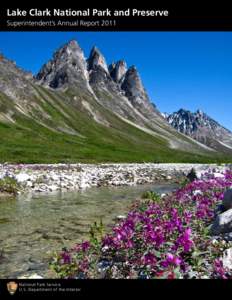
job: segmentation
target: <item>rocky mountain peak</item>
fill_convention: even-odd
[[[167,119],[169,115],[168,113],[164,112],[162,113],[161,114],[164,119]]]
[[[191,112],[182,108],[178,110],[180,111],[176,112],[179,114],[185,114],[189,112],[189,113]]]
[[[193,113],[189,111],[184,109],[181,109],[176,112],[172,114],[168,115],[167,119],[169,123],[170,124],[180,132],[189,135],[193,136],[192,135],[196,129],[197,128],[196,117]]]
[[[116,64],[114,61],[108,66],[108,68],[109,72],[112,78],[112,75],[111,75],[113,72],[115,68]]]
[[[31,83],[33,80],[33,76],[31,72],[28,72],[17,66],[16,62],[7,58],[1,53],[0,56],[0,91],[5,93],[6,95],[10,97],[14,97],[15,99],[20,100],[24,99],[28,97],[29,96],[27,95],[32,93]]]
[[[216,149],[220,149],[218,147],[223,145],[225,147],[230,148],[232,144],[232,133],[206,114],[202,110],[198,109],[195,113],[184,109],[180,109],[180,110],[171,114],[167,116],[167,120],[171,126],[180,132],[190,136],[195,139],[202,143],[206,144],[206,145]]]
[[[17,67],[16,61],[8,59],[8,58],[3,55],[4,54],[0,52],[0,61],[1,69],[5,68],[6,73],[8,69],[9,72],[14,72],[18,74],[18,75],[24,77],[22,78],[27,77],[27,79],[32,79],[33,77],[32,72],[23,70],[23,69],[18,66]]]
[[[74,60],[78,58],[83,59],[84,57],[82,49],[81,49],[76,40],[72,40],[70,41],[61,47],[54,53],[53,58],[54,62],[58,63],[62,63]]]
[[[87,66],[83,51],[75,40],[72,40],[67,43],[61,47],[54,53],[53,58],[44,65],[39,72],[36,77],[40,84],[54,88],[59,88],[64,86],[68,84],[71,85],[77,82],[82,82],[88,80]]]
[[[59,50],[65,49],[74,50],[80,50],[80,46],[79,46],[77,41],[73,39],[73,40],[68,41],[68,42],[59,48]]]
[[[101,67],[106,73],[109,73],[108,67],[106,61],[104,57],[100,51],[96,46],[94,46],[91,51],[88,60],[88,66],[89,70],[96,69],[97,67]]]
[[[204,114],[202,110],[198,109],[196,112],[197,114],[202,115]]]
[[[123,78],[124,80],[124,75],[126,74],[127,70],[127,66],[125,61],[124,60],[120,60],[116,63],[112,63],[109,67],[110,74],[114,81],[118,83],[122,82]]]
[[[131,99],[133,101],[131,102],[140,103],[146,101],[148,101],[148,97],[143,85],[141,79],[137,70],[135,66],[131,66],[127,71],[125,74],[125,76],[124,80],[122,84],[122,88],[125,92],[127,97]]]
[[[73,39],[68,42],[67,43],[68,46],[73,47],[79,47],[79,46],[76,40],[74,39]]]
[[[144,87],[141,79],[136,67],[133,64],[126,72],[121,87],[125,92],[126,97],[129,99],[134,107],[143,114],[149,119],[151,119],[160,114],[156,108],[156,107],[150,100],[146,91]]]

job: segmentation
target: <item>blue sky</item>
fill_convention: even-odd
[[[103,53],[108,63],[121,59],[125,59],[128,65],[136,65],[150,97],[161,112],[172,112],[182,108],[194,111],[200,108],[227,128],[232,130],[231,116],[232,112],[232,32],[0,32],[0,50],[7,57],[16,61],[19,66],[36,73],[39,69],[52,55],[53,51],[70,39],[77,39],[87,58],[92,46],[96,45]]]

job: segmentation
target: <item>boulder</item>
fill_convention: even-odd
[[[56,185],[50,185],[49,187],[49,191],[52,191],[50,192],[58,190],[60,188]]]
[[[232,208],[232,189],[227,190],[224,194],[224,197],[222,203],[224,207],[225,210],[228,210]]]
[[[228,269],[231,270],[232,270],[232,248],[228,248],[230,249],[226,249],[223,253],[222,261],[223,265],[223,267]]]
[[[201,195],[203,194],[201,190],[194,190],[193,193],[194,196]]]
[[[226,176],[224,174],[217,172],[215,174],[214,172],[214,177],[217,178],[223,178]]]
[[[215,235],[232,232],[232,209],[230,209],[218,215],[215,220],[211,227],[210,232],[211,230],[211,234]]]
[[[197,179],[202,179],[203,175],[204,177],[205,171],[199,170],[197,172],[196,170],[196,175]]]
[[[223,240],[228,241],[226,242],[231,242],[232,240],[232,232],[228,233],[225,233],[223,236]]]
[[[28,174],[24,173],[20,173],[16,175],[15,178],[16,179],[18,183],[26,182],[26,181],[30,180],[30,176]]]
[[[219,204],[215,207],[214,212],[215,217],[219,215],[224,212],[225,212],[224,206],[221,204]]]
[[[60,181],[60,176],[59,176],[56,174],[52,174],[50,178],[52,181]]]
[[[1,173],[0,174],[0,180],[4,178],[5,176],[5,174]]]
[[[116,218],[116,219],[121,220],[127,219],[126,218],[126,216],[124,215],[118,215]]]
[[[33,182],[32,181],[28,181],[27,180],[26,185],[28,188],[32,188],[33,186]]]
[[[44,279],[42,276],[36,273],[32,273],[34,274],[26,274],[18,277],[18,279]]]

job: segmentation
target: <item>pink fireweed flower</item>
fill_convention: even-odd
[[[144,233],[144,238],[147,244],[151,243],[158,247],[162,244],[164,243],[165,235],[164,237],[163,229],[161,227],[157,227],[155,228],[148,226],[150,227],[146,227]]]
[[[167,253],[166,258],[165,260],[161,262],[161,264],[163,267],[167,267],[171,265],[175,266],[179,266],[180,265],[182,261],[181,260],[178,256],[174,256],[173,254],[169,253]]]
[[[81,244],[76,244],[72,249],[71,247],[71,251],[78,252],[82,250]]]
[[[143,256],[142,259],[141,258],[143,264],[148,265],[154,265],[157,261],[155,255],[150,252],[149,252]]]
[[[107,235],[106,235],[103,240],[103,247],[107,247],[105,246],[109,247],[112,246],[113,242],[113,238],[111,236]]]
[[[134,244],[132,240],[128,240],[125,244],[125,247],[129,249],[134,247]]]
[[[221,260],[219,259],[215,259],[214,264],[213,266],[215,275],[222,279],[227,279],[226,272],[223,266],[223,264]]]
[[[90,248],[90,243],[88,241],[84,241],[81,245],[82,251],[85,252]]]
[[[188,211],[184,211],[184,219],[186,223],[189,223],[192,218],[193,214],[192,213]]]
[[[71,256],[68,252],[64,251],[62,252],[61,253],[61,263],[64,264],[70,264],[71,262]]]
[[[183,248],[184,253],[185,252],[189,252],[193,245],[193,241],[191,239],[191,230],[192,229],[188,228],[186,229],[185,229],[184,233],[178,237],[173,248],[173,250],[177,250],[179,247]]]
[[[89,262],[87,258],[84,259],[80,262],[78,266],[79,270],[79,271],[84,272],[86,272],[87,271],[89,266]]]

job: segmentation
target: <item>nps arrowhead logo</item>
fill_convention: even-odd
[[[12,295],[14,295],[17,290],[18,286],[19,285],[15,282],[11,281],[12,282],[7,283],[7,288],[8,292]]]

